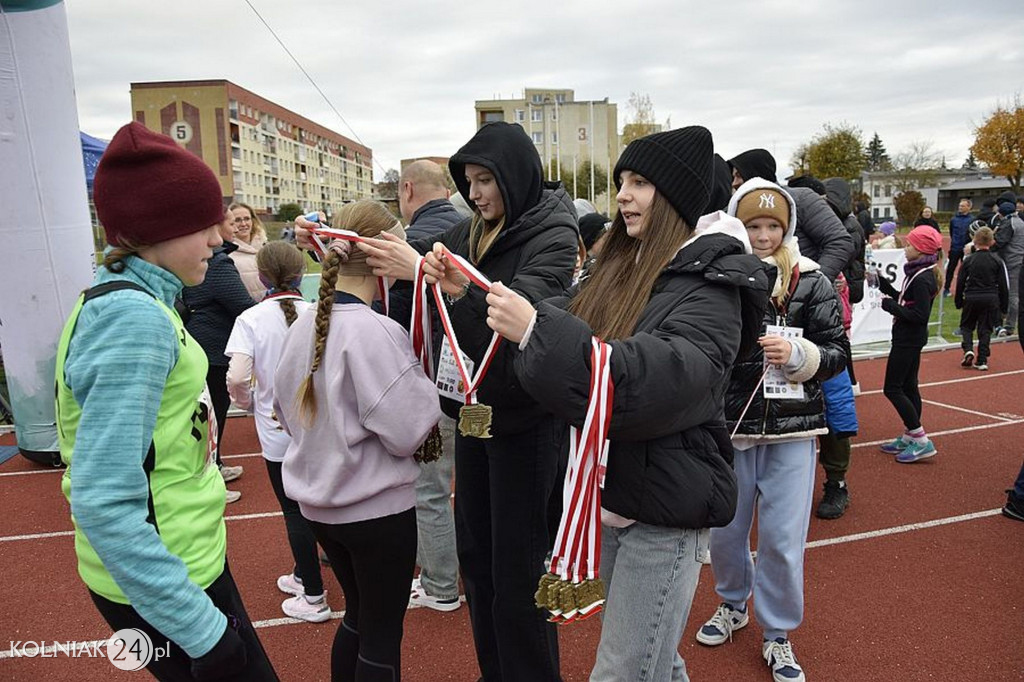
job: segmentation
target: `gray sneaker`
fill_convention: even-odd
[[[696,638],[699,643],[709,646],[717,646],[731,640],[733,632],[747,626],[749,621],[749,616],[746,610],[740,611],[725,603],[721,603],[713,615],[700,629],[696,634]]]

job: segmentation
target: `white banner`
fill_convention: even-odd
[[[862,301],[852,306],[851,345],[890,341],[893,317],[881,308],[882,295],[879,289],[870,287],[865,282],[865,289]],[[894,249],[873,249],[868,267],[872,268],[872,263],[878,266],[880,276],[886,278],[899,291],[904,279],[904,265],[906,261],[904,250],[900,248]]]

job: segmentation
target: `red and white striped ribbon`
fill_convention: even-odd
[[[614,389],[611,379],[611,346],[594,337],[592,341],[591,382],[587,413],[582,430],[570,429],[570,460],[563,488],[563,513],[556,536],[550,571],[562,579],[574,583],[597,578],[600,562],[600,523],[601,491],[610,443],[607,437],[611,419]]]
[[[322,238],[333,239],[338,239],[355,243],[368,241],[370,240],[353,231],[321,225],[313,229],[311,235],[315,250],[322,261],[326,256],[328,248]],[[378,277],[378,292],[383,308],[384,315],[388,315],[389,307],[389,281],[387,277]]]
[[[434,379],[433,369],[432,330],[427,298],[428,294],[428,286],[425,281],[422,268],[424,261],[424,257],[419,257],[416,266],[410,326],[410,339],[415,353],[427,377]]]

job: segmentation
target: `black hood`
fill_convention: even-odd
[[[716,152],[713,158],[713,169],[711,198],[704,213],[711,213],[717,210],[726,210],[732,194],[732,174],[728,163]]]
[[[842,220],[852,213],[852,193],[850,185],[846,180],[836,177],[825,179],[824,184],[826,191],[826,200],[836,213],[838,217]]]
[[[504,122],[495,122],[484,125],[449,161],[449,170],[460,193],[472,208],[473,204],[469,198],[469,185],[465,177],[465,165],[472,164],[483,166],[493,173],[501,192],[505,210],[505,224],[510,227],[525,213],[539,202],[544,187],[542,163],[535,146],[521,126]]]
[[[771,153],[764,149],[755,148],[744,152],[729,160],[728,165],[737,171],[744,181],[758,177],[773,182],[777,182],[776,173],[776,162]]]

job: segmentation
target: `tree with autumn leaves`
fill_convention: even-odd
[[[1006,178],[1015,194],[1021,194],[1021,181],[1024,174],[1024,105],[1019,94],[1014,99],[1012,108],[999,105],[993,113],[979,126],[975,129],[975,141],[970,150],[973,157],[979,162],[987,166],[992,173]]]

